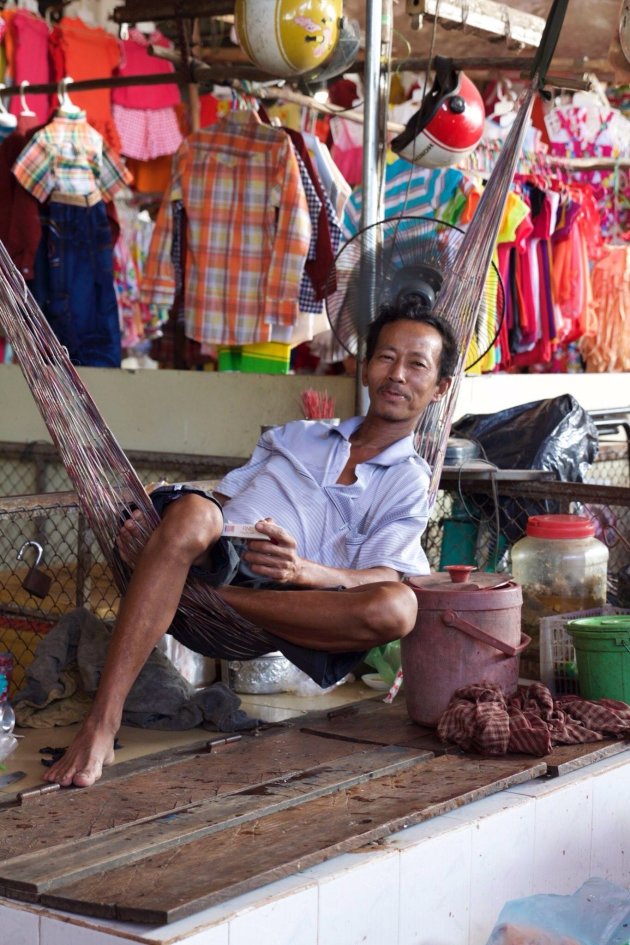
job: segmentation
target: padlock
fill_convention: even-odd
[[[37,551],[37,555],[35,563],[30,569],[22,583],[22,587],[35,597],[44,598],[48,594],[52,581],[52,577],[37,569],[43,555],[43,548],[39,543],[33,540],[30,540],[23,543],[17,554],[17,560],[22,560],[25,549],[30,546],[34,547]]]

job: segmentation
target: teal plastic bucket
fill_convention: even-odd
[[[591,699],[610,698],[630,703],[630,615],[608,615],[576,619],[568,622],[567,629],[573,640],[576,654],[580,693],[584,698]]]

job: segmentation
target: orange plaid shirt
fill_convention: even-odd
[[[169,307],[173,303],[175,284],[172,261],[172,203],[182,199],[187,218],[187,253],[184,308],[186,335],[201,344],[237,345],[269,341],[272,324],[293,325],[297,320],[299,287],[310,244],[311,222],[299,170],[288,136],[279,129],[263,124],[253,111],[231,111],[214,125],[189,135],[174,156],[172,181],[160,208],[146,264],[143,285],[143,301],[156,306]]]

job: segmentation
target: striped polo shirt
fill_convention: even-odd
[[[351,435],[364,419],[356,416],[335,427],[313,421],[296,421],[264,432],[247,464],[227,474],[215,490],[230,499],[224,506],[225,522],[252,523],[269,516],[296,539],[298,555],[326,566],[356,569],[384,566],[409,574],[429,573],[428,562],[419,541],[429,514],[427,497],[430,469],[415,451],[411,435],[402,438],[368,461],[357,465],[355,483],[340,485],[337,481],[349,458]]]

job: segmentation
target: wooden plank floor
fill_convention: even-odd
[[[628,748],[627,743],[614,740],[558,748],[544,760],[517,754],[496,759],[472,756],[440,743],[434,732],[411,723],[402,699],[387,707],[380,697],[330,711],[320,711],[234,738],[201,740],[194,745],[112,766],[94,788],[62,790],[0,809],[0,895],[89,915],[149,923],[167,923],[400,830],[532,778],[559,775]]]
[[[58,885],[54,892],[40,895],[43,904],[86,914],[147,923],[168,923],[360,846],[510,786],[543,774],[547,766],[535,759],[519,762],[499,760],[481,762],[470,758],[443,756],[393,775],[388,775],[225,830],[221,833],[171,847],[168,851],[65,885]]]

